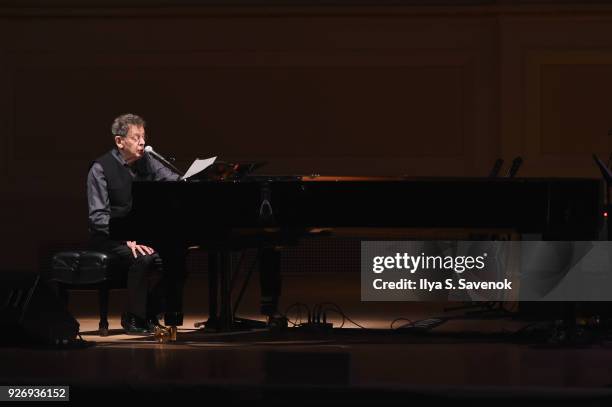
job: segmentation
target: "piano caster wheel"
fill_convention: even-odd
[[[177,338],[177,327],[175,326],[171,326],[168,328],[169,334],[169,341],[174,342],[176,342]]]
[[[108,336],[109,331],[108,327],[108,323],[100,322],[99,327],[99,334],[101,337],[105,337]]]

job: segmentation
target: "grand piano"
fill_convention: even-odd
[[[599,179],[565,178],[454,178],[275,176],[258,175],[235,179],[165,182],[134,182],[133,187],[133,205],[129,216],[111,220],[110,227],[111,238],[143,241],[155,246],[159,242],[178,239],[188,245],[196,245],[226,254],[233,249],[297,243],[317,229],[366,231],[375,230],[444,228],[449,229],[499,229],[510,230],[519,235],[546,240],[598,240],[603,224],[604,185]],[[226,260],[222,265],[220,289],[221,308],[217,317],[228,330],[232,323],[228,276],[231,266]],[[211,312],[217,313],[216,306],[211,305]]]

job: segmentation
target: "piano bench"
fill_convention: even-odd
[[[54,254],[51,260],[51,266],[47,277],[48,281],[56,285],[58,292],[64,303],[68,304],[68,290],[72,289],[81,290],[98,290],[99,302],[99,332],[100,336],[108,336],[108,307],[109,291],[113,289],[126,288],[126,278],[127,270],[120,267],[115,257],[104,252],[85,250],[77,250],[73,251],[64,251]]]

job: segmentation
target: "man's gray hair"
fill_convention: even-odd
[[[127,113],[117,117],[113,122],[111,129],[113,136],[118,136],[125,137],[128,133],[130,124],[137,127],[145,127],[146,125],[145,121],[139,116],[132,114]]]

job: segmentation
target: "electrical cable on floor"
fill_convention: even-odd
[[[299,326],[302,322],[302,315],[300,311],[301,309],[305,309],[307,314],[307,319],[310,323],[311,313],[310,308],[305,304],[298,302],[290,305],[285,311],[283,316],[287,321],[289,323],[294,327]],[[297,313],[296,317],[295,322],[291,321],[288,316],[291,309],[297,308]]]
[[[346,314],[337,304],[330,302],[324,302],[316,305],[313,309],[320,310],[317,315],[314,310],[313,313],[319,322],[322,318],[320,317],[327,312],[325,311],[330,311],[335,312],[342,316],[343,320],[340,328],[344,327],[345,321],[348,321],[354,325],[362,329],[369,329],[359,324],[346,315]],[[336,308],[327,308],[323,309],[322,307],[326,305],[330,305]]]

